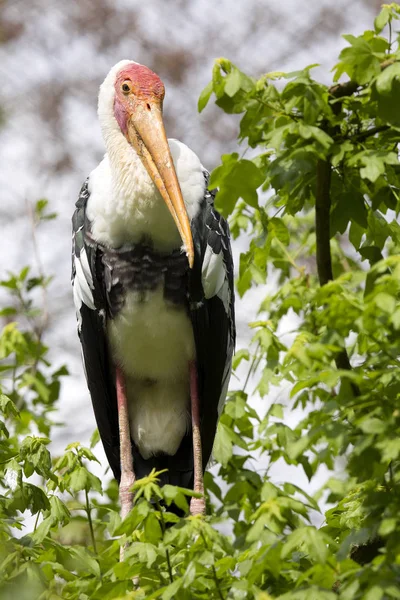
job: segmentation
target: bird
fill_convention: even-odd
[[[216,191],[208,189],[210,175],[193,151],[177,139],[167,139],[163,119],[164,83],[149,67],[124,59],[111,68],[99,90],[98,116],[106,151],[103,160],[90,174],[82,186],[72,219],[72,286],[85,373],[99,433],[110,468],[118,482],[122,519],[128,514],[134,503],[132,483],[157,469],[161,486],[167,483],[195,490],[190,502],[190,514],[205,514],[203,471],[210,459],[219,418],[226,398],[235,343],[234,272],[228,223],[214,207]]]

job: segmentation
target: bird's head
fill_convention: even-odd
[[[110,117],[110,109],[121,132],[140,158],[150,177],[158,189],[168,208],[176,224],[183,242],[188,258],[190,267],[193,266],[194,257],[193,242],[189,220],[168,143],[163,121],[162,112],[165,89],[161,79],[148,68],[132,61],[121,61],[110,71],[100,89],[99,102],[99,115],[102,122]]]

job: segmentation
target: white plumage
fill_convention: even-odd
[[[194,342],[191,322],[184,308],[173,306],[164,300],[162,287],[153,292],[148,292],[147,298],[139,300],[133,292],[128,293],[124,306],[118,316],[109,323],[108,331],[115,362],[122,366],[126,377],[127,392],[132,436],[144,458],[159,451],[174,455],[189,424],[189,377],[188,364],[195,356]]]

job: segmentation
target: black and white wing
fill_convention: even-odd
[[[215,192],[206,190],[202,209],[192,223],[192,231],[195,250],[195,264],[190,276],[190,284],[191,314],[195,340],[201,404],[201,431],[203,450],[203,462],[205,467],[211,455],[219,416],[223,408],[230,378],[232,357],[235,344],[234,281],[233,263],[228,222],[214,209]],[[210,175],[205,171],[206,185]]]
[[[86,205],[90,194],[87,179],[81,190],[72,221],[73,232],[72,249],[72,274],[73,294],[78,323],[78,332],[82,348],[84,368],[98,428],[108,461],[116,479],[120,479],[120,466],[117,404],[113,370],[109,355],[106,334],[106,303],[103,282],[103,270],[99,248],[95,243],[91,243],[86,234],[88,227],[86,216]]]

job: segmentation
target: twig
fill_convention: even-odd
[[[172,584],[174,580],[173,578],[172,567],[171,565],[169,552],[168,548],[165,548],[168,570],[170,582]],[[160,513],[161,527],[163,535],[163,537],[166,530],[166,526],[165,523],[161,506],[159,502],[157,502],[156,505],[159,512]]]
[[[353,95],[358,89],[360,87],[358,83],[350,80],[346,82],[332,86],[328,90],[329,94],[333,96],[333,97],[337,99],[347,97]]]
[[[37,514],[37,516],[35,520],[34,528],[34,532],[36,531],[38,524],[39,518],[41,513],[41,509],[40,509]]]
[[[89,497],[88,492],[85,488],[86,507],[86,511],[88,519],[91,537],[93,548],[96,555],[97,555],[97,551],[96,542],[94,534],[93,524],[91,514],[91,510],[89,502]]]
[[[287,258],[288,262],[301,274],[303,274],[303,270],[302,268],[297,266],[293,258],[290,254],[287,249],[281,241],[276,237],[275,236],[275,241],[279,246]]]
[[[372,128],[360,133],[350,137],[351,142],[352,140],[360,142],[376,134],[387,130],[390,129],[390,125],[381,125],[383,126],[379,126]]]
[[[260,347],[260,342],[259,342],[256,349],[254,354],[253,359],[249,368],[246,378],[243,388],[243,393],[244,393],[248,383],[253,370],[257,359],[257,353]]]

